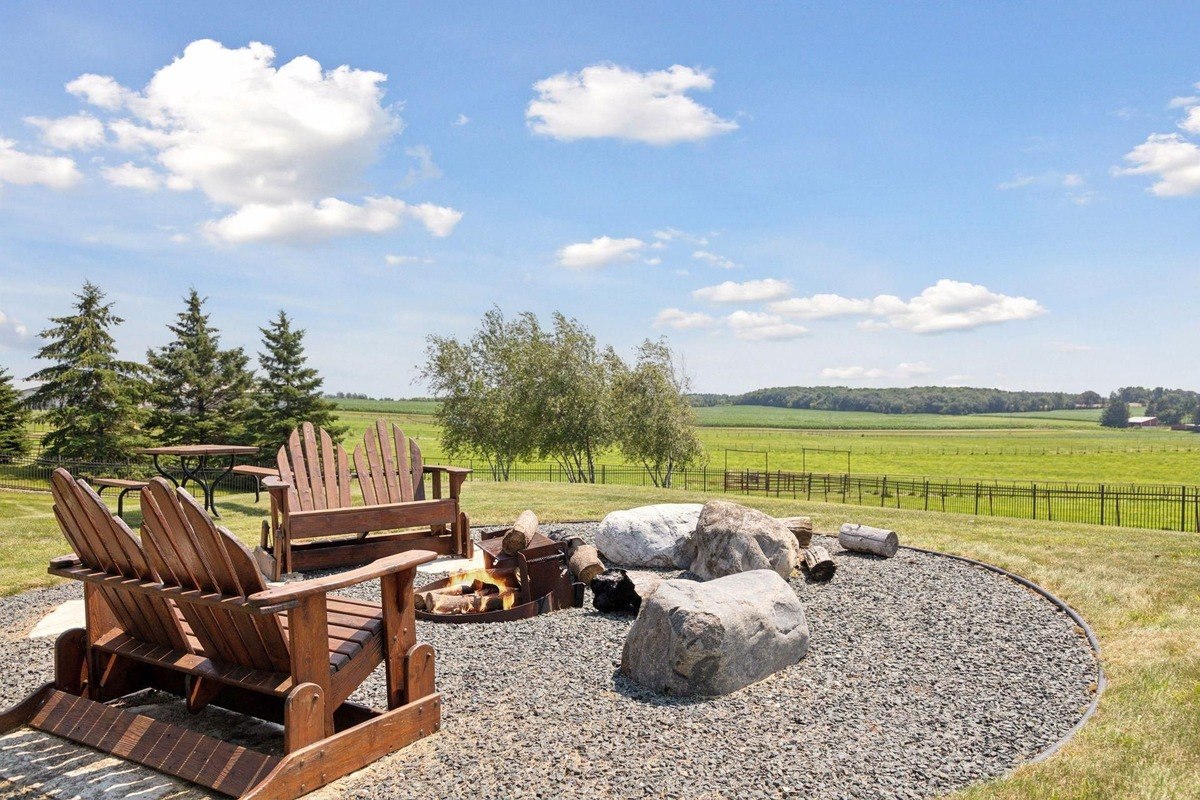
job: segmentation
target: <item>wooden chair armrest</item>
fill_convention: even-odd
[[[413,550],[379,559],[361,567],[337,574],[286,584],[253,594],[246,599],[247,605],[262,611],[277,611],[298,605],[302,600],[317,594],[327,594],[333,591],[406,570],[414,569],[418,565],[432,561],[438,556],[433,551]]]
[[[263,488],[270,490],[285,490],[291,488],[291,484],[277,476],[264,476],[261,481]]]
[[[474,471],[469,468],[451,466],[424,464],[423,469],[425,473],[441,472],[453,475],[468,475]]]

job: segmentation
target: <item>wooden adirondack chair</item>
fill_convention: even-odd
[[[424,464],[417,441],[407,438],[399,427],[380,418],[365,433],[364,441],[354,449],[353,462],[364,505],[352,505],[351,461],[342,445],[334,443],[327,432],[308,423],[293,431],[287,444],[277,454],[279,477],[262,479],[271,497],[271,520],[263,523],[262,541],[254,553],[263,572],[276,579],[288,572],[350,565],[415,548],[472,558],[473,550],[468,517],[460,508],[461,487],[471,469]],[[432,498],[426,499],[423,477],[432,475]],[[448,496],[442,497],[442,476],[448,476]]]
[[[434,691],[433,648],[416,642],[412,589],[415,567],[436,557],[431,551],[412,551],[326,578],[267,587],[248,550],[227,531],[216,526],[189,494],[156,477],[142,493],[144,548],[121,518],[112,516],[92,488],[60,468],[53,473],[54,513],[75,554],[52,560],[49,573],[85,582],[86,628],[65,631],[55,643],[55,680],[0,716],[0,733],[23,723],[237,797],[262,799],[299,797],[439,729],[441,697]],[[110,705],[104,702],[150,687],[182,695],[193,713],[210,703],[284,724],[282,756],[259,752]],[[346,701],[381,661],[385,664],[387,709],[381,712]],[[332,596],[329,592],[372,579],[381,580],[383,606]]]

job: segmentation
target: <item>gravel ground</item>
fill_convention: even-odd
[[[616,673],[630,619],[597,613],[591,606],[496,626],[418,623],[419,637],[437,651],[437,682],[443,701],[443,730],[312,796],[324,798],[778,798],[926,798],[1006,772],[1056,741],[1078,721],[1093,694],[1096,664],[1080,630],[1044,598],[997,574],[957,561],[903,550],[890,561],[849,553],[832,538],[817,537],[838,562],[838,575],[827,585],[792,579],[811,625],[812,649],[801,663],[725,698],[701,700],[662,697],[645,691]],[[79,594],[78,587],[63,587],[0,599],[4,646],[0,655],[0,703],[10,704],[50,675],[50,641],[16,641],[49,607]],[[62,796],[29,793],[29,777],[13,765],[35,749],[27,734],[19,746],[0,738],[0,796]],[[383,677],[378,669],[354,699],[382,707]],[[549,526],[549,531],[592,539],[595,523]],[[181,795],[159,779],[156,783],[172,798]],[[135,768],[124,777],[152,783]],[[358,588],[362,598],[378,591],[374,584]]]

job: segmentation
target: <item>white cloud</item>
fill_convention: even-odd
[[[702,140],[737,129],[737,123],[720,117],[688,96],[689,91],[711,89],[714,83],[710,73],[677,65],[666,70],[643,73],[611,64],[596,64],[575,73],[560,73],[533,84],[537,97],[529,103],[526,113],[528,124],[535,133],[561,140],[608,137],[660,145]]]
[[[738,265],[731,260],[725,257],[708,251],[698,250],[693,253],[693,258],[699,260],[703,261],[713,266],[723,269],[735,269]]]
[[[656,266],[661,265],[662,259],[658,257],[644,259],[644,263],[651,266]]]
[[[431,149],[425,145],[417,145],[405,149],[405,154],[417,161],[416,166],[410,168],[403,183],[406,188],[423,181],[436,179],[442,176],[442,171],[433,161]]]
[[[101,173],[108,182],[116,186],[151,191],[159,189],[163,184],[162,176],[151,168],[138,166],[131,162],[128,162],[119,166],[102,168]]]
[[[693,298],[715,303],[745,303],[762,302],[777,299],[786,295],[791,291],[791,285],[785,281],[769,278],[767,279],[751,280],[739,283],[732,281],[726,281],[718,285],[700,288],[692,292]]]
[[[233,213],[204,225],[210,236],[228,242],[270,239],[304,241],[360,233],[380,233],[398,226],[405,217],[419,218],[435,236],[447,235],[462,215],[458,211],[426,203],[414,205],[389,197],[366,197],[358,205],[335,195],[359,189],[364,172],[377,160],[382,146],[404,127],[393,109],[382,105],[384,74],[345,66],[325,71],[316,60],[302,55],[276,68],[274,49],[257,41],[233,50],[209,39],[190,43],[179,58],[158,70],[143,90],[134,93],[107,76],[82,75],[66,88],[96,106],[126,114],[109,122],[117,147],[146,153],[165,173],[165,186],[176,191],[199,190],[216,204],[234,208]]]
[[[736,337],[740,339],[755,341],[780,341],[796,339],[809,333],[809,329],[802,326],[787,322],[780,316],[758,312],[739,310],[727,316],[724,320]]]
[[[1113,169],[1116,175],[1151,175],[1157,178],[1150,190],[1159,197],[1187,196],[1200,192],[1200,147],[1178,134],[1151,134],[1145,142],[1133,148],[1123,159],[1132,166]]]
[[[436,237],[448,236],[463,214],[453,209],[429,204],[411,205],[391,197],[367,198],[361,206],[333,198],[326,198],[315,203],[300,201],[288,204],[248,204],[226,217],[205,223],[204,230],[211,240],[229,244],[266,241],[304,242],[363,233],[380,233],[399,227],[407,217],[419,221]]]
[[[600,236],[588,242],[577,243],[566,246],[557,251],[558,265],[565,268],[579,270],[600,268],[619,262],[627,262],[633,260],[646,244],[642,240],[635,238],[616,239],[606,236]]]
[[[998,294],[980,285],[946,279],[942,279],[907,301],[893,295],[879,295],[872,299],[856,299],[827,294],[791,299],[770,304],[769,311],[797,318],[820,318],[851,315],[872,317],[858,325],[864,330],[878,330],[884,326],[924,334],[973,329],[985,325],[1033,318],[1046,313],[1046,309],[1034,299]]]
[[[655,229],[652,234],[659,242],[654,243],[656,247],[666,247],[667,242],[678,240],[692,243],[698,245],[703,246],[708,244],[708,237],[703,235],[693,234],[673,228]]]
[[[117,110],[136,94],[122,86],[113,78],[89,73],[81,75],[65,85],[65,89],[72,94],[80,97],[90,104],[108,110]]]
[[[63,156],[45,156],[29,154],[16,149],[16,141],[0,138],[0,185],[7,183],[24,186],[39,184],[54,189],[66,189],[76,184],[83,179],[75,163],[71,158]]]
[[[1181,108],[1188,108],[1200,104],[1200,96],[1183,96],[1172,98],[1168,104],[1168,108],[1172,109]]]
[[[42,130],[42,139],[45,144],[58,150],[89,149],[102,145],[105,141],[104,125],[100,120],[84,111],[78,114],[54,119],[42,117],[26,117],[23,121]]]
[[[852,366],[832,367],[821,369],[821,378],[852,382],[868,380],[904,380],[934,372],[935,370],[924,362],[902,363],[893,368],[869,368],[861,366]]]
[[[169,239],[172,243],[181,244],[186,243],[190,241],[190,237],[185,234],[179,233],[175,233],[170,236]]]
[[[1035,176],[1023,175],[1008,181],[1002,182],[996,186],[998,190],[1009,190],[1021,188],[1031,185],[1037,180]]]
[[[8,316],[0,310],[0,345],[21,346],[30,343],[30,336],[27,326]]]
[[[708,328],[713,326],[716,321],[712,316],[699,312],[688,312],[675,308],[666,308],[659,312],[653,323],[654,327],[668,327],[680,330],[688,330]]]
[[[395,266],[400,266],[419,263],[422,264],[430,264],[434,263],[434,259],[430,257],[423,257],[393,254],[387,254],[384,259],[388,265]]]
[[[996,188],[1002,191],[1008,191],[1033,187],[1052,190],[1059,189],[1066,189],[1065,196],[1073,202],[1080,204],[1085,204],[1095,197],[1097,193],[1093,191],[1079,191],[1086,183],[1086,179],[1082,174],[1076,173],[1045,172],[1031,175],[1019,175],[1011,180],[999,183]]]
[[[460,112],[457,117],[452,123],[453,126],[458,127],[465,126],[470,122],[470,118],[466,115]]]
[[[1075,187],[1082,186],[1085,182],[1083,176],[1077,173],[1068,173],[1063,176],[1062,181],[1063,186],[1068,187]]]

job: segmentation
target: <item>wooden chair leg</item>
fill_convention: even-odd
[[[409,652],[416,645],[415,606],[413,600],[413,590],[415,570],[410,569],[386,575],[381,578],[381,602],[383,610],[384,632],[384,660],[388,709],[396,709],[417,698],[408,695],[409,681]]]
[[[303,598],[298,605],[288,611],[290,645],[292,653],[292,678],[297,687],[304,683],[312,683],[320,689],[322,697],[329,697],[331,682],[328,657],[328,616],[325,594],[318,594]],[[322,703],[324,737],[334,734],[333,709],[328,704]]]
[[[325,737],[324,720],[326,715],[324,695],[320,687],[312,683],[303,683],[293,688],[285,699],[284,712],[284,753],[291,753],[318,741]]]
[[[411,647],[406,654],[406,701],[410,703],[435,693],[435,650],[429,643],[418,643]]]
[[[57,637],[55,644],[55,678],[54,685],[56,689],[76,695],[83,695],[88,678],[87,653],[87,642],[86,631],[80,627],[65,631]]]

